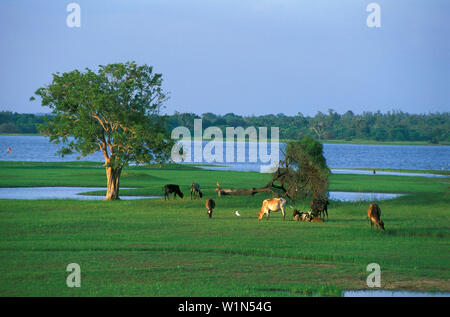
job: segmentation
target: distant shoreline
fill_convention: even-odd
[[[375,171],[378,172],[394,172],[418,174],[424,174],[445,175],[450,175],[450,171],[446,170],[425,170],[405,169],[401,169],[381,168],[376,168]],[[375,169],[371,168],[338,168],[341,170],[355,170],[368,171],[372,171]]]
[[[38,133],[0,133],[0,136],[44,136]]]
[[[366,140],[356,139],[354,140],[318,140],[323,144],[344,144],[367,145],[409,145],[444,146],[450,146],[450,142],[444,142],[437,144],[432,144],[426,141],[384,141]],[[43,136],[42,134],[36,133],[0,133],[0,136]],[[279,141],[283,143],[287,143],[291,141],[296,141],[298,140],[286,139],[280,139]],[[203,139],[203,141],[211,141],[211,139]],[[193,137],[192,140],[196,140]],[[270,142],[270,139],[267,140]]]
[[[439,146],[449,146],[450,142],[442,142],[437,144],[433,144],[426,141],[385,141],[365,140],[361,140],[357,139],[349,141],[345,140],[320,140],[321,143],[326,144],[355,144],[378,145],[418,145]]]

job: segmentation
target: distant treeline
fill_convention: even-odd
[[[39,133],[37,125],[44,123],[44,116],[37,115],[33,114],[23,114],[15,113],[7,111],[0,111],[0,133]]]
[[[317,139],[336,140],[344,140],[351,141],[352,139],[382,141],[424,141],[436,144],[440,142],[450,142],[450,113],[411,114],[398,111],[383,113],[379,112],[365,112],[361,114],[354,114],[351,110],[341,115],[330,109],[327,114],[319,112],[313,117],[305,116],[300,113],[294,116],[287,116],[283,114],[252,116],[242,116],[231,113],[224,115],[218,115],[211,113],[205,113],[201,116],[191,113],[178,113],[168,116],[167,123],[170,130],[179,126],[184,126],[193,131],[194,119],[202,119],[203,129],[212,126],[217,126],[225,132],[225,127],[280,127],[280,139],[300,139],[306,136],[311,136]],[[45,115],[21,114],[2,111],[0,115],[0,133],[38,133],[37,124],[43,124]]]
[[[384,113],[378,112],[365,112],[359,115],[349,111],[341,115],[330,109],[327,114],[319,112],[313,117],[305,116],[300,113],[294,116],[287,116],[283,114],[252,116],[241,116],[231,113],[222,116],[211,113],[206,113],[201,116],[190,113],[176,113],[168,118],[169,127],[172,129],[178,126],[186,126],[193,132],[193,123],[195,118],[202,118],[203,129],[212,126],[218,126],[225,132],[225,127],[235,127],[240,126],[244,128],[251,126],[258,127],[279,127],[280,139],[300,139],[306,136],[310,136],[319,139],[352,141],[352,139],[381,141],[424,141],[436,144],[440,142],[450,142],[450,113],[410,114],[398,111]]]

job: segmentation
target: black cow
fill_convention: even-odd
[[[316,199],[312,200],[310,204],[312,212],[312,215],[313,213],[314,217],[318,217],[323,215],[323,218],[326,214],[328,220],[328,215],[327,206],[329,203],[328,199],[326,198],[322,198],[324,199]]]
[[[165,200],[168,199],[169,199],[169,194],[174,193],[174,199],[176,198],[176,194],[177,195],[182,198],[184,197],[184,196],[180,189],[179,185],[173,184],[166,184],[164,187],[165,196]]]

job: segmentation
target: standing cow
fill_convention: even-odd
[[[179,185],[173,184],[167,184],[164,186],[164,190],[165,200],[168,199],[169,199],[169,194],[174,193],[174,199],[175,199],[177,195],[181,198],[185,197],[184,196],[180,189]]]
[[[315,217],[319,217],[323,215],[323,217],[327,216],[327,220],[328,218],[328,214],[327,207],[329,203],[328,199],[326,198],[322,198],[324,199],[315,199],[310,202],[311,209],[314,216]]]
[[[257,220],[261,220],[264,214],[267,216],[267,220],[269,220],[270,215],[270,211],[277,212],[275,211],[281,210],[283,217],[283,221],[285,218],[285,210],[286,200],[283,198],[271,198],[273,199],[268,199],[264,200]]]

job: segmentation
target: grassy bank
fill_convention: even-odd
[[[330,190],[410,193],[396,199],[379,202],[387,231],[371,230],[366,218],[368,202],[349,203],[332,202],[329,208],[330,220],[324,223],[301,223],[290,221],[289,212],[285,222],[279,213],[272,215],[271,220],[258,222],[256,217],[264,195],[245,197],[217,197],[214,191],[217,180],[225,187],[256,187],[267,182],[268,175],[250,172],[208,171],[189,166],[179,169],[174,166],[149,166],[125,169],[120,186],[137,188],[121,191],[121,195],[161,195],[165,183],[179,183],[186,196],[183,200],[150,199],[112,202],[67,200],[0,200],[0,295],[5,296],[128,296],[134,295],[155,296],[338,296],[343,289],[366,289],[366,266],[373,262],[379,263],[382,270],[382,288],[430,291],[450,291],[449,256],[449,181],[445,179],[375,175],[332,175]],[[46,163],[0,162],[0,187],[19,186],[105,186],[105,172],[102,164],[89,162]],[[203,200],[189,200],[188,189],[192,181],[200,182],[206,197],[213,197],[218,205],[211,220],[207,218]],[[73,289],[66,286],[66,265],[74,262],[80,264],[82,273],[82,287]],[[307,208],[307,202],[298,202],[296,207]],[[233,215],[238,209],[241,217]]]

